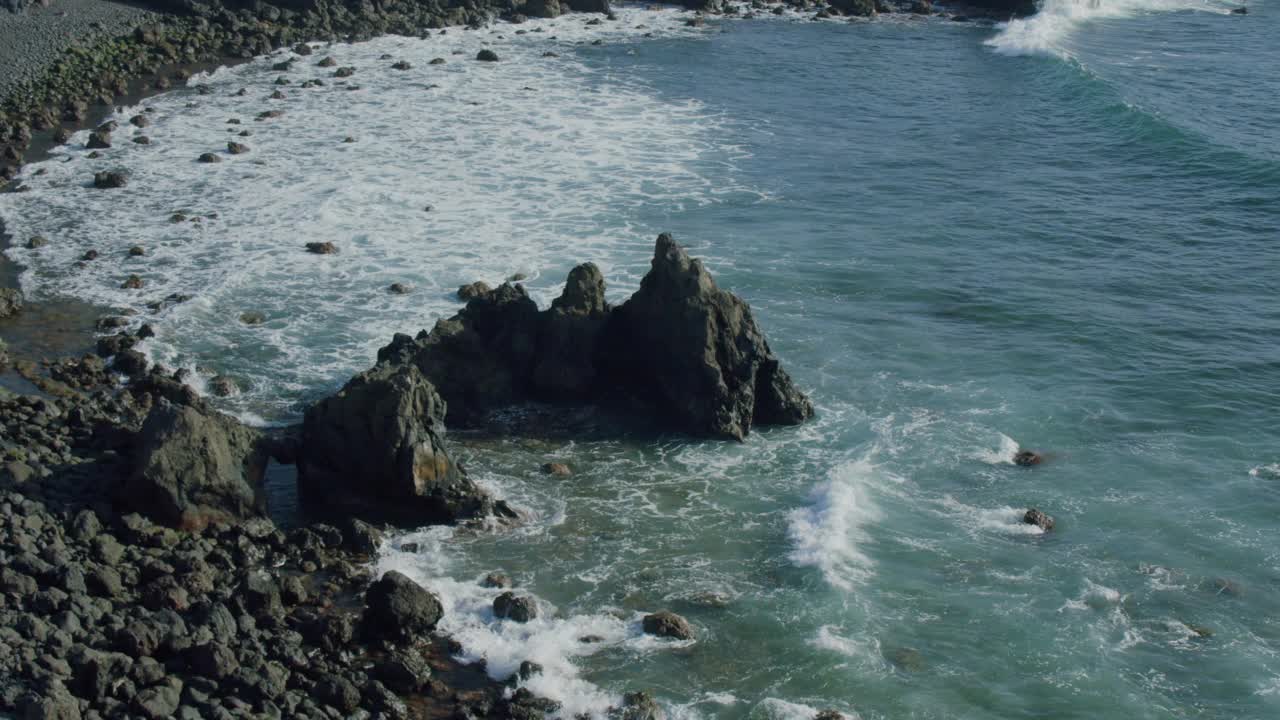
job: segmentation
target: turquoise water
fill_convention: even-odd
[[[806,718],[822,707],[873,718],[1268,718],[1280,715],[1280,305],[1272,286],[1280,268],[1280,14],[1258,2],[1247,17],[1228,16],[1220,5],[1128,2],[1097,11],[1051,0],[1043,18],[1006,29],[887,17],[874,23],[716,22],[708,32],[681,29],[677,15],[623,14],[655,27],[596,47],[560,45],[570,68],[501,80],[460,75],[441,117],[472,118],[482,135],[423,122],[424,143],[403,139],[388,157],[342,156],[334,189],[296,191],[283,182],[256,217],[268,228],[233,246],[210,228],[200,251],[275,253],[272,284],[247,261],[234,273],[172,241],[168,263],[200,275],[208,291],[186,314],[162,318],[153,355],[243,375],[252,389],[226,403],[243,416],[280,420],[367,363],[389,329],[415,330],[455,306],[447,292],[462,281],[530,270],[536,298],[554,297],[564,272],[581,259],[604,266],[616,296],[636,286],[654,237],[666,229],[704,256],[720,283],[749,299],[773,346],[820,409],[809,426],[756,432],[745,444],[695,442],[680,437],[536,440],[453,437],[474,474],[532,514],[523,528],[477,533],[434,528],[393,540],[379,565],[405,569],[442,594],[467,658],[485,657],[498,678],[534,658],[548,667],[532,686],[565,702],[566,711],[597,711],[628,689],[650,688],[677,718]],[[542,602],[543,618],[527,627],[494,621],[475,579],[498,568]],[[270,225],[336,228],[348,258],[342,269],[289,259],[297,238]],[[361,142],[416,110],[403,87],[369,82]],[[641,613],[669,607],[691,619],[700,637],[691,644],[644,639],[637,625]],[[465,82],[537,86],[538,98],[475,110]],[[267,337],[225,327],[227,314],[248,304],[282,309]],[[173,103],[174,144],[224,121]],[[351,50],[357,60],[380,55],[388,46],[417,64],[439,52],[398,39]],[[69,281],[64,267],[27,256],[32,289]],[[421,292],[398,308],[375,290],[409,275]],[[1040,507],[1058,520],[1050,534],[1020,523],[1026,507]],[[126,209],[102,209],[94,223],[146,225]],[[249,67],[212,79],[234,85],[275,76]],[[1018,446],[1046,453],[1036,469],[1011,465]],[[536,469],[548,459],[574,467],[574,476],[548,479]],[[313,128],[341,111],[298,106]],[[339,214],[319,194],[342,193],[343,203],[370,205]],[[271,343],[302,341],[302,366]],[[535,56],[556,40],[509,39]],[[430,195],[439,219],[417,220],[421,198]],[[508,135],[486,122],[528,117]],[[76,276],[78,293],[99,299],[91,278]],[[270,149],[270,131],[256,127],[255,151]],[[151,217],[176,204],[158,189]],[[339,151],[315,143],[317,166]],[[65,237],[89,232],[64,216]]]

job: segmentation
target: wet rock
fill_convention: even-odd
[[[901,647],[889,650],[886,657],[892,664],[901,669],[910,672],[919,672],[925,669],[926,665],[923,655],[917,649],[906,647]]]
[[[306,497],[325,504],[379,508],[400,520],[421,522],[447,522],[487,514],[492,506],[489,496],[470,480],[449,456],[442,441],[444,402],[415,366],[379,366],[350,380],[340,392],[307,410],[303,423],[298,468],[299,487]]]
[[[113,367],[118,371],[128,376],[133,377],[142,375],[147,371],[148,363],[144,355],[136,350],[128,349],[114,356]]]
[[[144,282],[140,276],[136,275],[130,275],[121,285],[121,289],[142,289],[144,285]]]
[[[523,623],[529,622],[538,616],[537,604],[530,596],[518,596],[511,592],[504,592],[495,599],[493,605],[493,610],[496,617]]]
[[[437,57],[428,62],[429,65],[441,65],[447,62],[445,58]]]
[[[345,78],[353,76],[356,72],[356,68],[352,66],[345,66],[339,68],[333,73],[333,77],[338,78]]]
[[[370,586],[365,595],[365,608],[362,620],[365,632],[371,637],[401,643],[412,642],[433,631],[443,614],[443,607],[435,596],[407,577],[397,571],[390,571]]]
[[[383,540],[382,532],[375,527],[358,519],[350,518],[346,522],[343,532],[343,539],[345,546],[354,552],[372,556],[378,551]]]
[[[489,285],[481,281],[477,281],[470,284],[459,287],[456,294],[459,299],[466,301],[488,294],[493,290]]]
[[[392,283],[388,288],[388,292],[401,295],[411,293],[411,289],[407,284],[396,282],[398,283]]]
[[[1210,585],[1211,589],[1215,594],[1236,597],[1243,595],[1243,587],[1235,581],[1225,578],[1215,578]]]
[[[641,691],[625,694],[621,707],[610,708],[608,714],[609,720],[665,720],[665,714],[654,698],[649,693]]]
[[[21,309],[23,305],[23,296],[20,290],[13,288],[0,288],[0,318],[6,318],[16,315]]]
[[[830,3],[831,7],[839,11],[844,15],[856,17],[872,17],[877,14],[875,0],[832,0]]]
[[[334,254],[339,251],[337,246],[331,242],[309,242],[305,245],[307,252],[314,254]]]
[[[541,465],[541,470],[544,474],[556,476],[570,476],[572,473],[571,469],[564,463],[548,462]]]
[[[748,305],[734,294],[719,289],[700,261],[689,257],[668,233],[659,236],[650,270],[643,279],[639,290],[610,316],[604,352],[613,381],[632,390],[638,399],[650,401],[657,413],[692,434],[743,440],[753,425],[797,424],[812,416],[814,407],[782,368],[756,324]]]
[[[131,257],[140,257],[145,255],[147,253],[143,247],[135,245],[130,247],[127,254]]]
[[[480,583],[482,587],[491,588],[508,588],[513,587],[512,581],[506,574],[496,573],[490,573],[483,578]]]
[[[483,49],[477,53],[476,60],[484,62],[498,62],[500,59],[498,55],[491,50]]]
[[[203,153],[196,159],[201,163],[211,164],[214,163],[219,163],[222,161],[221,157],[213,153]]]
[[[133,143],[141,145],[150,145],[151,141],[149,137],[145,136],[137,136],[132,139]]]
[[[933,12],[933,6],[931,0],[913,0],[911,7],[911,11],[913,14],[924,15],[931,15]]]
[[[95,131],[91,132],[85,146],[89,149],[107,149],[112,147],[110,134],[109,132]]]
[[[644,616],[642,620],[642,628],[646,634],[682,640],[692,640],[696,636],[690,624],[684,618],[666,610]]]
[[[128,182],[128,174],[122,171],[103,171],[95,173],[94,178],[93,187],[100,189],[111,189],[122,188],[126,186]]]
[[[148,116],[144,114],[139,114],[130,118],[129,122],[133,125],[139,128],[144,128],[149,126],[151,122]]]
[[[98,251],[91,249],[85,252],[81,257],[81,261],[91,261],[97,259],[99,255]]]
[[[266,508],[261,486],[266,460],[259,433],[242,425],[228,416],[191,406],[160,402],[149,414],[138,436],[135,451],[137,463],[133,472],[117,494],[117,503],[167,526],[190,530],[200,530],[212,523],[243,520],[260,515]]]
[[[246,145],[235,142],[228,142],[227,147],[229,153],[233,155],[245,154],[251,149]]]
[[[375,666],[374,673],[375,677],[393,691],[400,693],[414,693],[419,691],[431,677],[430,668],[420,654],[413,650],[394,652]]]
[[[1033,508],[1027,511],[1023,518],[1023,523],[1040,527],[1043,531],[1048,531],[1054,528],[1055,522],[1052,517],[1037,509]]]
[[[256,311],[247,311],[238,316],[241,322],[247,325],[258,325],[263,323],[266,321],[266,317],[263,313]]]
[[[336,66],[336,61],[332,56],[327,56],[318,62],[316,66],[326,68]]]
[[[239,393],[239,388],[235,381],[230,377],[219,375],[210,380],[209,387],[212,393],[218,397],[229,397]]]
[[[1022,450],[1015,454],[1013,458],[1014,464],[1019,466],[1028,467],[1040,464],[1042,461],[1042,456],[1035,452],[1027,450]]]
[[[398,61],[391,66],[394,70],[406,71],[412,69],[412,65],[406,61]]]
[[[827,709],[819,711],[814,717],[814,720],[845,720],[845,716],[833,709]]]

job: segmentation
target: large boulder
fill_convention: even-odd
[[[526,15],[532,17],[549,18],[553,18],[557,17],[563,12],[559,0],[529,0],[523,5],[522,12]]]
[[[307,501],[379,511],[391,518],[417,522],[448,522],[489,513],[492,504],[488,495],[475,484],[449,456],[443,443],[445,403],[415,365],[381,365],[354,377],[336,394],[306,411],[299,445],[298,484]]]
[[[591,262],[576,267],[570,272],[565,289],[541,318],[537,355],[532,379],[535,392],[541,399],[556,402],[587,401],[597,382],[594,351],[608,318],[610,307],[605,299],[605,281],[599,269]]]
[[[528,382],[537,347],[538,309],[522,286],[507,283],[486,294],[473,298],[460,313],[446,320],[440,320],[429,334],[422,334],[416,340],[400,334],[377,354],[379,363],[415,364],[438,390],[447,403],[449,424],[471,425],[480,424],[491,410],[522,401],[528,393]]]
[[[200,530],[213,523],[229,523],[264,514],[265,498],[261,485],[267,458],[261,446],[259,433],[202,405],[175,404],[162,398],[149,413],[136,440],[134,470],[116,493],[117,503],[128,511],[138,512],[161,524],[186,530]]]
[[[370,637],[400,643],[408,643],[420,639],[435,629],[443,614],[443,607],[437,597],[406,576],[396,571],[389,571],[367,589],[365,600],[366,605],[363,616],[364,631]]]
[[[602,352],[614,384],[652,405],[655,411],[680,428],[696,435],[743,440],[754,424],[798,424],[813,415],[812,405],[781,367],[755,323],[749,305],[734,294],[719,288],[701,262],[688,255],[668,233],[658,238],[650,272],[643,278],[640,289],[611,315]]]

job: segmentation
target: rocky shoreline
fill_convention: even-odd
[[[610,308],[599,272],[590,263],[574,269],[562,297],[540,313],[519,284],[478,291],[461,312],[415,339],[400,335],[379,354],[379,363],[307,412],[303,426],[269,434],[215,411],[174,373],[151,364],[131,347],[147,329],[101,337],[96,355],[19,369],[40,391],[29,395],[0,394],[0,619],[0,709],[29,718],[381,717],[540,718],[559,708],[520,686],[540,669],[529,662],[505,683],[489,680],[481,667],[464,667],[449,658],[459,649],[434,633],[443,611],[438,598],[397,572],[372,579],[368,568],[383,539],[377,523],[387,519],[410,526],[442,522],[491,527],[519,521],[519,512],[474,484],[444,443],[446,417],[465,425],[491,412],[554,394],[561,405],[601,404],[649,414],[658,422],[697,435],[741,440],[753,425],[802,423],[814,410],[774,357],[743,301],[725,290],[667,234],[658,238],[651,270],[629,302]],[[299,465],[299,490],[305,502],[340,520],[282,531],[268,517],[262,477],[268,461]],[[528,597],[505,591],[494,600],[495,619],[527,623],[538,610]],[[689,640],[694,632],[681,617],[662,610],[644,618],[645,633]],[[610,714],[633,720],[663,717],[660,707],[645,692],[635,692]],[[511,586],[502,574],[480,581],[501,589]],[[653,366],[642,373],[621,357]]]
[[[657,239],[652,267],[635,296],[616,308],[605,302],[603,278],[590,263],[573,269],[562,297],[541,312],[519,284],[471,288],[465,309],[415,337],[400,334],[378,353],[378,364],[308,411],[301,427],[265,434],[216,412],[175,373],[147,362],[132,346],[150,329],[101,336],[93,356],[16,366],[33,391],[19,396],[0,389],[0,686],[0,709],[31,718],[381,717],[540,718],[558,708],[519,686],[540,669],[530,662],[506,682],[491,681],[481,667],[458,665],[450,641],[434,634],[443,609],[431,593],[394,572],[375,580],[368,571],[386,523],[519,523],[519,510],[481,490],[449,454],[444,427],[483,425],[490,413],[532,401],[564,407],[595,405],[650,418],[659,426],[703,437],[741,440],[757,425],[801,423],[814,409],[778,363],[744,301],[716,287],[707,270],[665,234]],[[31,151],[65,139],[124,94],[182,83],[192,64],[228,62],[313,40],[349,40],[561,13],[562,9],[609,13],[608,0],[370,4],[319,0],[239,7],[211,1],[156,2],[154,14],[128,34],[69,50],[40,79],[24,83],[0,103],[0,181],[14,177]],[[297,465],[300,497],[337,521],[284,530],[267,518],[262,478],[269,462]],[[898,7],[868,0],[818,4],[797,0],[790,7],[860,18]],[[634,720],[663,716],[652,697],[637,691],[611,714]],[[659,611],[644,620],[645,632],[674,637],[692,636],[681,618]],[[533,608],[506,592],[495,600],[494,616],[521,623]],[[0,290],[0,316],[23,312],[21,294]],[[703,13],[743,13],[713,0],[689,0],[686,6]],[[0,343],[0,371],[11,361]],[[927,1],[905,9],[931,13]]]

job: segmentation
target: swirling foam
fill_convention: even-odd
[[[812,505],[792,511],[789,517],[789,534],[793,547],[790,557],[797,566],[819,568],[827,582],[834,587],[848,591],[873,576],[875,562],[859,548],[869,540],[866,526],[881,519],[882,513],[868,493],[878,478],[883,479],[884,471],[872,463],[869,454],[861,459],[838,466],[831,471],[829,479],[816,487],[811,494]]]
[[[985,42],[997,52],[1006,55],[1031,55],[1038,54],[1071,57],[1071,37],[1090,23],[1108,19],[1127,18],[1150,13],[1197,10],[1222,13],[1229,12],[1228,6],[1211,0],[1044,0],[1036,14],[1026,18],[1013,19],[1000,25],[998,34]]]

